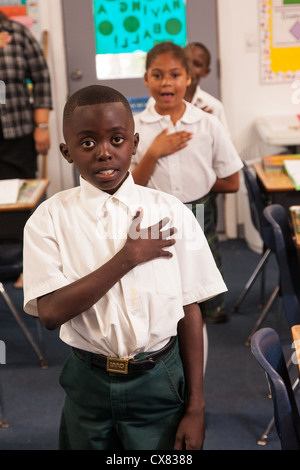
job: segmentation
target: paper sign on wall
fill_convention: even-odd
[[[171,41],[181,46],[186,46],[186,15],[185,0],[94,0],[94,17],[98,78],[123,78],[130,76],[142,76],[144,72],[144,61],[146,53],[158,42]]]
[[[292,82],[300,77],[300,0],[261,0],[260,5],[260,14],[262,57],[262,79],[263,83]]]

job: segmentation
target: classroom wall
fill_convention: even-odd
[[[48,192],[48,197],[61,190],[69,188],[73,186],[73,177],[72,166],[65,161],[61,155],[59,149],[59,143],[63,142],[62,127],[62,115],[64,104],[66,100],[68,92],[67,85],[67,77],[62,13],[61,8],[61,0],[38,0],[39,7],[41,30],[48,31],[48,63],[51,75],[53,99],[53,110],[50,116],[50,122],[51,146],[47,158],[48,176],[51,182]]]
[[[260,18],[259,13],[260,0],[217,0],[218,18],[219,46],[221,80],[220,84],[221,92],[221,99],[224,104],[233,141],[240,155],[243,160],[256,160],[265,154],[273,154],[284,150],[284,148],[266,145],[260,138],[255,128],[255,120],[261,115],[299,114],[300,106],[292,102],[292,96],[295,92],[291,83],[263,84],[261,80]],[[246,189],[242,177],[239,194],[226,196],[225,217],[226,234],[230,237],[238,236],[238,226],[242,229],[249,246],[256,251],[260,251],[262,247],[261,239],[252,225]]]
[[[254,129],[254,120],[261,115],[284,114],[296,114],[300,112],[300,105],[294,104],[291,97],[295,92],[290,83],[270,84],[262,84],[260,70],[260,56],[259,0],[217,0],[218,10],[219,47],[221,67],[221,97],[225,107],[233,140],[239,152],[243,153],[243,157],[247,157],[246,148],[250,150],[257,136]]]

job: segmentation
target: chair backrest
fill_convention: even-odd
[[[272,236],[272,232],[269,225],[266,221],[263,214],[264,209],[266,206],[265,202],[263,199],[262,194],[256,179],[247,165],[244,165],[243,170],[244,179],[248,194],[249,203],[252,222],[254,226],[258,231],[262,239],[265,246],[270,249],[272,245],[273,241]]]
[[[266,372],[271,389],[274,409],[274,417],[276,428],[281,444],[282,450],[300,450],[300,420],[297,406],[280,341],[277,333],[272,328],[264,328],[257,331],[253,336],[251,342],[251,349],[252,353],[262,368]]]
[[[300,305],[299,301],[300,291],[300,264],[297,254],[297,250],[295,242],[293,238],[293,230],[290,218],[288,213],[283,206],[276,204],[265,207],[264,211],[264,215],[269,224],[272,229],[274,238],[274,250],[279,268],[281,292],[285,314],[291,327],[300,324]]]
[[[23,265],[22,254],[23,248],[22,243],[10,243],[0,243],[0,281],[9,280],[7,279],[15,278],[19,276],[23,269]]]

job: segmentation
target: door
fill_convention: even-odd
[[[68,77],[68,90],[70,94],[85,86],[97,83],[113,87],[125,95],[136,109],[142,110],[148,98],[148,89],[144,86],[143,77],[144,70],[140,70],[140,76],[128,78],[99,79],[97,75],[96,56],[97,45],[95,24],[102,29],[102,37],[109,36],[112,23],[111,17],[107,16],[105,21],[96,24],[94,16],[94,0],[61,0],[63,9]],[[217,10],[216,1],[198,0],[186,0],[186,4],[184,25],[187,42],[200,42],[205,44],[212,54],[211,71],[207,78],[201,80],[201,88],[218,98],[220,94],[219,79],[219,71],[217,21]],[[101,8],[105,17],[111,7],[117,5],[120,12],[128,10],[128,15],[132,20],[128,27],[133,33],[135,26],[133,10],[139,9],[145,13],[150,4],[149,0],[105,0],[97,2],[98,14]],[[177,0],[158,0],[156,4],[156,9],[152,8],[152,16],[156,16],[163,11],[169,12],[171,17],[178,15],[178,5],[184,3]],[[224,232],[223,197],[221,194],[218,198],[218,232]],[[121,45],[121,34],[114,34],[114,42],[112,46]],[[176,27],[182,19],[177,16],[172,23]],[[75,169],[75,181],[78,185],[78,175]],[[137,43],[137,35],[133,38]],[[107,70],[104,65],[101,70]]]
[[[96,45],[93,0],[62,0],[64,21],[69,93],[71,94],[83,86],[98,83],[116,88],[128,98],[133,97],[143,97],[149,93],[142,81],[143,69],[139,77],[104,79],[97,79],[96,60]],[[202,88],[215,96],[219,98],[218,55],[216,2],[204,0],[186,0],[186,29],[188,42],[195,41],[202,42],[211,50],[212,60],[212,72],[201,83]],[[123,1],[115,0],[120,11],[127,8],[131,12],[141,4],[141,8],[150,8],[148,1],[127,0]],[[160,0],[161,9],[176,13],[179,2],[175,0]],[[110,22],[103,22],[103,33],[109,34]],[[106,0],[98,3],[106,6],[107,11],[114,2]],[[115,43],[122,40],[115,34]],[[133,22],[129,26],[133,30],[135,26]],[[159,14],[158,7],[154,14]]]

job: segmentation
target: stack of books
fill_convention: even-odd
[[[262,157],[262,162],[264,170],[268,172],[269,171],[284,171],[284,166],[285,166],[284,162],[289,160],[294,161],[300,161],[300,154],[294,154],[290,155],[276,155],[266,156]]]

